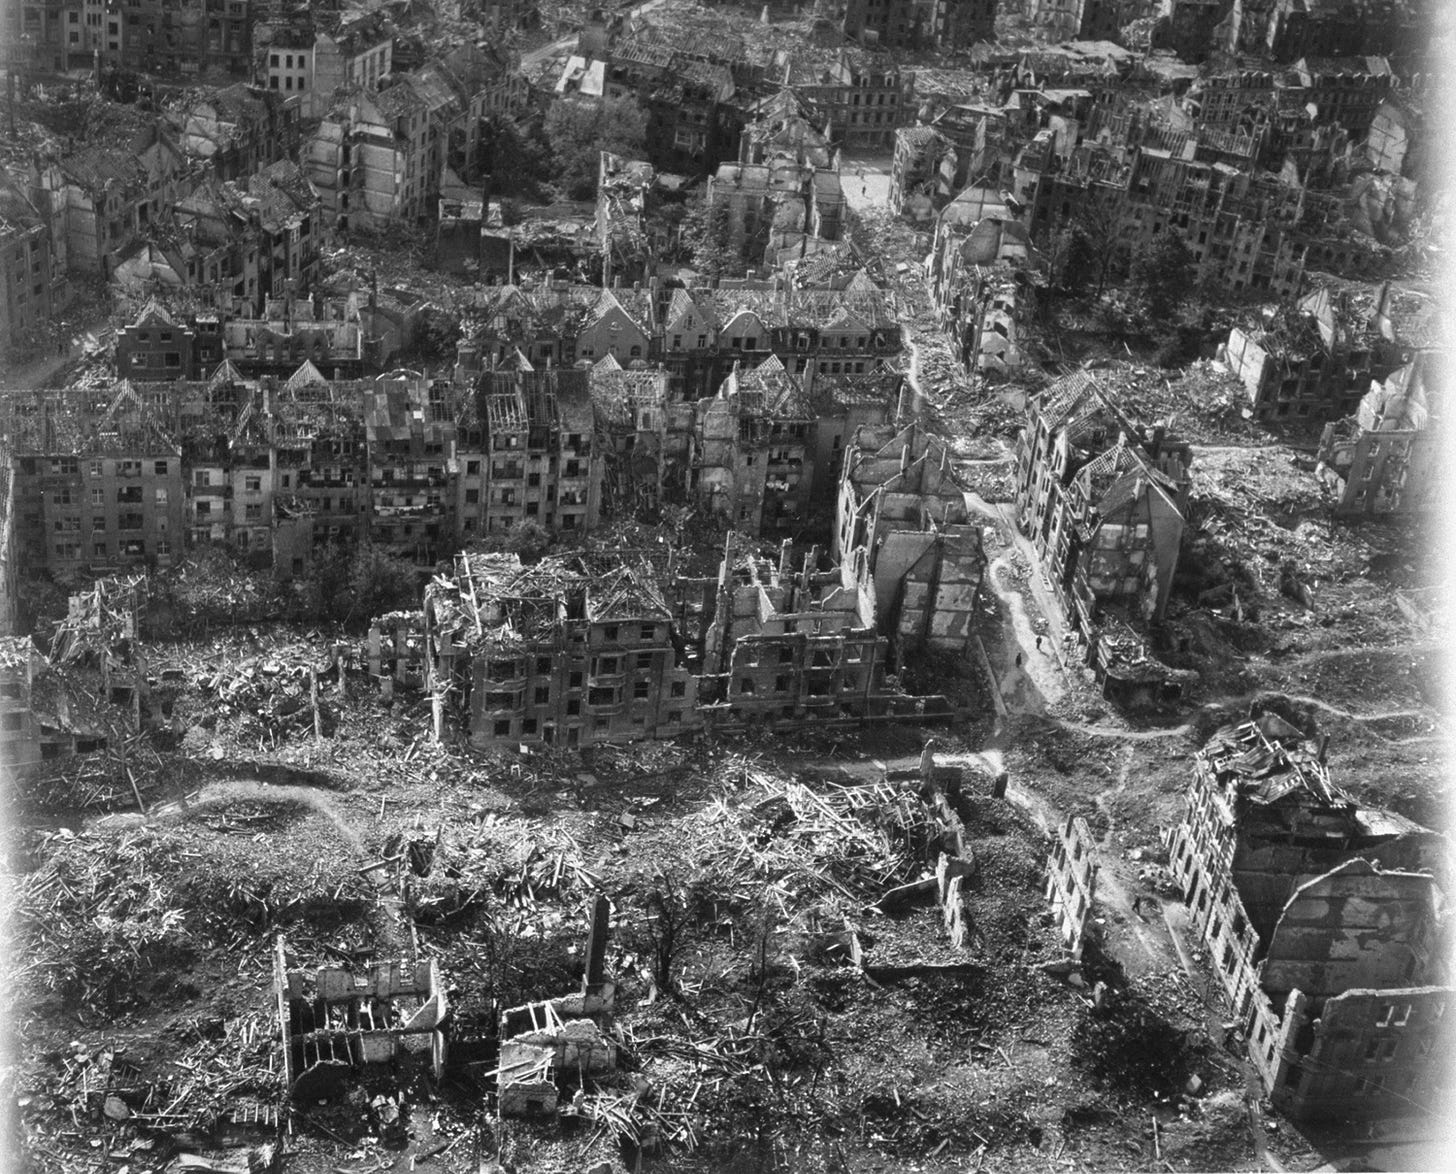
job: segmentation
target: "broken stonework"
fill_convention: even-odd
[[[1064,944],[1074,957],[1080,957],[1095,896],[1095,885],[1098,866],[1088,824],[1080,817],[1068,817],[1059,825],[1048,861],[1047,898],[1051,905]]]

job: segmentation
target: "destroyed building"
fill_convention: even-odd
[[[1433,507],[1439,498],[1441,466],[1437,436],[1439,407],[1433,385],[1435,364],[1422,358],[1395,371],[1383,383],[1373,382],[1354,415],[1325,425],[1317,452],[1317,474],[1337,498],[1335,513],[1348,517],[1370,517],[1412,513]]]
[[[0,353],[22,351],[35,329],[50,318],[52,302],[53,266],[52,244],[48,227],[24,194],[0,171]]]
[[[556,555],[524,568],[516,555],[458,554],[452,579],[436,578],[426,591],[427,686],[432,697],[435,737],[445,739],[454,726],[475,746],[485,746],[498,741],[536,741],[569,747],[674,735],[692,726],[697,681],[682,663],[673,630],[673,618],[650,565],[631,566]]]
[[[1024,225],[1014,218],[1006,204],[979,202],[980,218],[967,224],[965,203],[948,205],[936,222],[929,265],[931,291],[942,327],[955,343],[955,354],[968,371],[987,377],[1012,375],[1021,367],[1035,305],[1035,278],[1043,263]],[[963,195],[978,195],[973,188]]]
[[[281,934],[274,947],[274,991],[283,1043],[283,1078],[286,1098],[298,1104],[326,1100],[371,1071],[397,1076],[412,1069],[426,1072],[438,1080],[444,1071],[446,1041],[443,1026],[448,1007],[436,961],[388,962],[359,968],[323,967],[312,974],[292,966]]]
[[[529,365],[486,373],[480,382],[484,421],[482,440],[489,450],[461,454],[466,506],[474,504],[469,494],[478,487],[482,531],[505,530],[526,521],[551,529],[584,533],[596,527],[601,517],[602,455],[595,446],[595,418],[587,371],[567,369],[532,370]]]
[[[859,427],[852,436],[845,456],[833,549],[834,559],[844,562],[856,549],[865,551],[866,568],[875,589],[875,605],[879,629],[889,636],[896,664],[923,648],[961,654],[969,647],[985,564],[980,528],[970,522],[965,491],[956,480],[949,452],[914,422],[896,431],[893,425]]]
[[[1450,1048],[1449,917],[1445,908],[1450,859],[1444,838],[1397,815],[1363,807],[1332,784],[1319,747],[1282,719],[1268,715],[1216,733],[1196,757],[1184,821],[1169,834],[1170,862],[1230,1003],[1259,1079],[1276,1107],[1298,1120],[1367,1120],[1432,1112],[1450,1095],[1443,1060]]]
[[[1380,305],[1389,297],[1384,286],[1374,296],[1375,310],[1362,298],[1325,286],[1313,290],[1289,308],[1270,308],[1259,327],[1233,327],[1222,353],[1227,367],[1243,383],[1249,394],[1248,413],[1261,420],[1307,419],[1311,421],[1336,419],[1353,413],[1372,380],[1381,381],[1397,367],[1401,349],[1379,330]]]
[[[827,517],[832,509],[846,440],[860,424],[882,424],[899,412],[903,378],[894,373],[847,376],[821,375],[809,367],[802,376],[789,373],[775,355],[748,371],[731,371],[717,396],[693,405],[689,424],[687,406],[671,408],[670,430],[691,431],[685,489],[714,513],[725,516],[735,528],[747,534],[784,535],[811,529],[816,515]]]
[[[368,535],[371,542],[427,571],[449,553],[457,527],[453,514],[454,498],[450,491],[450,473],[456,462],[456,416],[453,389],[447,380],[430,381],[420,372],[401,369],[378,378],[364,397],[364,424],[369,473]]]
[[[958,158],[955,146],[937,129],[925,126],[915,126],[896,130],[891,174],[890,209],[896,213],[904,212],[922,221],[951,198],[954,178],[958,170]]]
[[[62,572],[145,564],[164,565],[181,552],[185,537],[181,451],[167,414],[124,381],[115,388],[101,393],[12,393],[7,403],[6,432],[14,453],[15,541],[31,566]]]
[[[698,689],[699,713],[709,728],[724,731],[758,729],[792,730],[809,723],[822,726],[949,716],[949,706],[943,697],[907,697],[887,682],[890,642],[878,630],[874,590],[867,567],[867,551],[856,547],[842,563],[826,571],[817,570],[817,547],[794,569],[786,543],[777,563],[740,550],[731,533],[720,570],[712,619],[706,631]]]
[[[1081,370],[1053,384],[1035,402],[1017,448],[1017,504],[1019,524],[1032,541],[1047,576],[1105,696],[1128,704],[1167,700],[1181,692],[1182,675],[1159,662],[1148,646],[1150,631],[1164,616],[1180,551],[1189,484],[1190,445],[1168,437],[1163,427],[1140,428],[1127,418],[1089,372]]]

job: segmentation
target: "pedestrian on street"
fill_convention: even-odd
[[[1043,637],[1039,634],[1036,638],[1036,650],[1040,653],[1042,649]]]
[[[1023,655],[1021,652],[1017,652],[1015,659],[1015,663],[1018,668],[1022,667],[1023,661]]]

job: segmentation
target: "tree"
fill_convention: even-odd
[[[1101,298],[1117,255],[1119,219],[1115,206],[1108,200],[1089,190],[1086,199],[1080,202],[1077,213],[1067,227],[1068,237],[1066,243],[1068,254],[1064,259],[1061,280],[1065,286],[1084,289],[1095,280],[1095,297]]]
[[[499,116],[488,121],[484,126],[479,166],[486,175],[490,194],[497,196],[515,196],[535,199],[540,195],[539,188],[548,170],[548,148],[537,134],[523,128],[509,117]]]
[[[1102,273],[1102,261],[1095,244],[1084,224],[1074,220],[1054,236],[1049,252],[1052,282],[1070,295],[1076,297],[1086,293],[1093,280]]]
[[[1168,318],[1191,291],[1195,276],[1192,254],[1177,232],[1167,231],[1158,235],[1151,245],[1136,256],[1131,267],[1132,284],[1147,314],[1155,313],[1161,318]]]
[[[352,549],[333,543],[316,555],[308,573],[298,584],[304,612],[313,617],[345,623],[366,624],[373,617],[392,610],[413,608],[419,605],[420,594],[416,572],[411,565],[370,544]]]
[[[571,199],[588,199],[595,193],[601,152],[605,151],[631,158],[640,158],[646,149],[647,116],[633,100],[608,98],[596,103],[560,99],[552,105],[545,118],[544,133],[553,155],[560,185]]]

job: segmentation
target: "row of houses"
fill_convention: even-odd
[[[699,730],[781,730],[948,716],[944,698],[907,696],[894,682],[893,673],[924,651],[967,652],[984,563],[979,528],[966,522],[964,491],[955,485],[944,450],[912,426],[890,424],[857,429],[841,479],[839,536],[845,541],[826,564],[815,547],[796,565],[785,542],[777,559],[763,558],[731,532],[716,579],[678,575],[646,552],[553,556],[525,567],[515,555],[460,554],[450,576],[433,580],[424,600],[424,680],[432,698],[436,737],[485,746],[526,742],[573,747],[672,736]]]
[[[368,540],[426,569],[464,543],[529,522],[554,533],[587,534],[609,518],[657,510],[664,500],[695,501],[750,535],[800,534],[830,517],[848,440],[861,425],[883,425],[901,408],[901,374],[791,374],[772,353],[752,368],[733,368],[713,394],[695,398],[674,394],[670,372],[660,366],[625,369],[609,353],[589,366],[535,368],[523,359],[486,369],[461,364],[453,381],[402,369],[371,378],[329,378],[307,357],[287,376],[266,372],[249,379],[225,356],[205,380],[176,379],[176,370],[128,363],[138,373],[101,389],[12,393],[5,405],[5,433],[11,456],[14,541],[29,566],[62,576],[173,561],[189,546],[218,541],[271,562],[282,577],[304,572],[317,551],[332,544]],[[124,354],[140,360],[161,347],[202,347],[155,310],[130,329]]]

